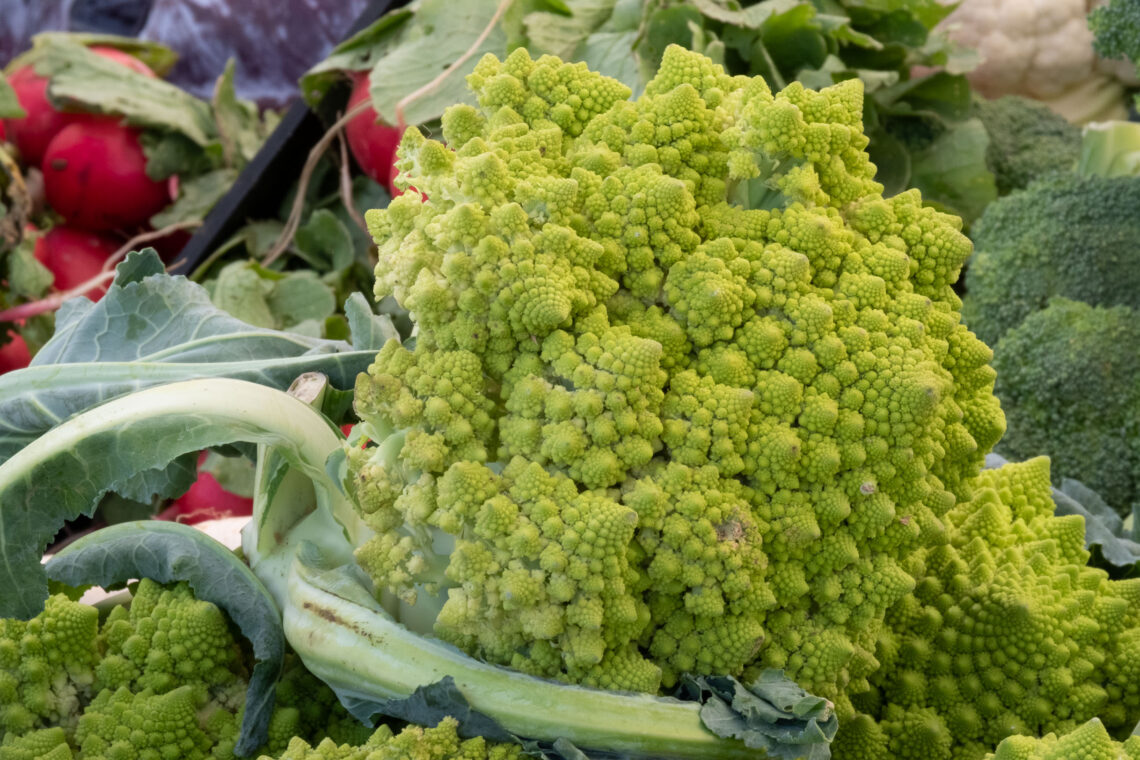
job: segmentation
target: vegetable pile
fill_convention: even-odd
[[[10,62],[0,80],[0,114],[7,143],[3,149],[8,196],[3,211],[8,227],[0,244],[0,273],[7,286],[0,290],[2,340],[24,345],[28,359],[50,336],[51,314],[66,296],[84,295],[96,301],[105,292],[115,264],[140,236],[159,247],[168,261],[175,261],[192,228],[196,227],[258,149],[276,120],[235,96],[232,64],[219,78],[214,98],[207,104],[159,78],[173,66],[177,56],[164,46],[114,36],[49,33],[36,36],[33,47]]]
[[[209,291],[163,273],[155,253],[130,254],[102,302],[61,311],[61,329],[36,367],[0,379],[0,757],[1116,759],[1140,754],[1140,579],[1117,569],[1130,541],[1101,539],[1101,553],[1089,553],[1093,509],[1110,509],[1064,478],[1104,475],[1092,482],[1115,505],[1126,503],[1136,468],[1130,425],[1097,461],[1059,456],[1060,475],[1042,453],[1058,439],[1089,458],[1096,449],[1055,400],[1027,412],[1010,390],[1011,436],[1005,439],[1004,388],[1025,387],[1064,399],[1060,387],[1136,337],[1128,279],[1103,277],[1131,245],[1129,204],[1136,187],[1127,129],[1077,132],[1040,106],[1013,99],[971,104],[966,120],[989,136],[976,156],[995,180],[973,233],[980,247],[971,262],[966,306],[954,289],[974,249],[962,220],[915,189],[889,193],[869,152],[865,79],[838,76],[819,88],[736,74],[700,51],[660,45],[645,87],[521,46],[505,57],[487,53],[470,68],[468,91],[440,110],[438,129],[408,127],[395,154],[394,198],[364,216],[377,253],[374,296],[381,317],[357,294],[344,303],[352,345],[251,327],[219,312],[226,276]],[[239,557],[179,524],[129,523],[92,534],[41,567],[39,559],[59,522],[91,512],[106,493],[135,494],[183,483],[200,450],[254,453],[251,517]],[[1073,400],[1080,421],[1109,425],[1137,409],[1132,359],[1114,360]],[[131,605],[102,615],[48,589],[141,578]],[[352,68],[374,42],[397,60],[414,35],[384,40],[406,18],[391,17],[330,57],[328,68]],[[335,386],[354,376],[355,426],[341,434],[348,399]],[[384,181],[382,141],[359,161]],[[932,146],[962,126],[942,122],[926,136]],[[1022,461],[1001,463],[989,457],[996,446]],[[142,329],[140,348],[114,337]],[[503,30],[519,32],[519,17],[505,16]]]

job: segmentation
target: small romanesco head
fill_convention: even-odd
[[[42,613],[28,622],[0,618],[0,760],[103,760],[160,760],[235,760],[251,666],[223,612],[214,604],[196,599],[187,583],[163,585],[145,578],[136,586],[130,606],[115,606],[100,625],[99,610],[59,594],[49,597]],[[317,741],[330,736],[338,742],[360,744],[372,733],[340,707],[333,692],[291,658],[277,687],[265,752],[281,753],[295,736]]]
[[[376,535],[356,555],[377,586],[411,600],[423,589],[444,597],[434,632],[485,659],[536,674],[610,688],[656,691],[686,672],[739,675],[776,666],[852,715],[846,692],[868,688],[887,610],[916,589],[909,554],[945,540],[945,520],[1004,428],[986,347],[961,325],[952,285],[971,249],[957,219],[923,206],[917,191],[885,199],[864,148],[861,83],[850,80],[817,92],[795,84],[775,94],[759,78],[733,77],[699,54],[670,46],[656,77],[635,101],[624,86],[577,65],[516,50],[504,61],[485,56],[468,81],[480,106],[454,106],[443,117],[443,143],[410,129],[400,148],[400,184],[415,188],[366,217],[379,249],[376,295],[395,297],[417,321],[415,346],[388,345],[356,387],[356,408],[381,446],[350,452],[354,493]]]
[[[1114,742],[1099,719],[1095,718],[1060,736],[1052,733],[1040,739],[1024,736],[1013,736],[1001,742],[994,753],[985,755],[984,760],[1140,760],[1140,736],[1131,736],[1122,742]]]
[[[1077,728],[1096,716],[1115,732],[1130,730],[1140,712],[1140,579],[1111,581],[1103,571],[1087,567],[1083,520],[1078,516],[1053,517],[1048,459],[1042,457],[981,472],[975,482],[973,499],[956,505],[945,517],[950,541],[913,553],[903,564],[918,583],[887,615],[889,630],[880,633],[876,654],[880,668],[869,677],[870,689],[854,697],[863,730],[837,736],[836,760],[888,757],[904,760],[953,760],[978,757],[1011,734],[1075,733],[1058,746],[1079,746],[1078,734],[1105,730],[1100,721]],[[1080,753],[1049,752],[1024,758],[1084,758]],[[1016,757],[1017,739],[996,757]],[[1090,758],[1119,756],[1091,754]]]

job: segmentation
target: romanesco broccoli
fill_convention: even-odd
[[[459,737],[457,720],[447,717],[431,728],[409,725],[395,735],[388,726],[382,726],[365,741],[357,745],[347,743],[339,745],[328,737],[314,747],[300,738],[293,739],[283,753],[274,757],[262,756],[261,760],[519,760],[525,756],[520,745],[490,742],[480,737],[463,740]]]
[[[1004,428],[986,346],[961,324],[952,285],[971,249],[958,219],[924,206],[915,190],[885,200],[864,148],[861,83],[851,79],[816,93],[795,83],[774,94],[760,78],[730,77],[709,59],[672,45],[642,97],[580,65],[516,51],[502,61],[487,55],[468,79],[479,106],[455,105],[443,115],[443,143],[410,129],[401,144],[397,184],[412,189],[366,217],[379,249],[376,296],[394,296],[418,323],[413,347],[390,342],[356,388],[356,407],[376,447],[349,449],[354,497],[376,535],[356,552],[379,592],[393,592],[407,603],[440,605],[433,631],[476,656],[526,672],[604,688],[658,691],[685,673],[740,675],[776,666],[814,693],[834,699],[842,720],[856,714],[848,694],[869,689],[887,610],[916,590],[907,556],[945,540],[945,520]]]
[[[888,757],[904,760],[977,759],[1008,735],[1069,731],[1098,715],[1113,731],[1129,731],[1140,713],[1140,608],[1140,579],[1111,581],[1104,571],[1087,567],[1083,520],[1077,516],[1053,517],[1048,458],[1042,457],[981,472],[972,486],[973,498],[955,505],[944,517],[949,541],[916,551],[903,564],[916,581],[915,588],[890,610],[875,652],[879,667],[869,678],[871,688],[853,697],[860,716],[839,731],[834,748],[836,760],[859,760]]]
[[[1099,720],[1094,719],[1061,736],[1051,733],[1039,739],[1026,736],[1013,736],[1003,741],[993,754],[986,754],[985,760],[1140,760],[1140,736],[1131,736],[1121,743],[1113,741]]]
[[[55,760],[157,760],[163,758],[226,760],[234,757],[249,675],[248,660],[221,610],[209,602],[196,600],[186,582],[167,587],[146,579],[139,582],[129,607],[115,606],[100,626],[98,609],[57,594],[48,599],[43,613],[29,621],[0,619],[0,760],[21,760],[45,757]],[[338,742],[361,743],[370,733],[342,709],[331,691],[294,661],[278,685],[266,752],[281,753],[296,736],[317,742],[328,735]]]

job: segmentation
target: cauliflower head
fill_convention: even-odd
[[[356,387],[356,408],[376,446],[349,450],[351,488],[374,535],[356,554],[381,596],[420,606],[434,602],[434,633],[480,658],[535,674],[598,687],[656,692],[686,672],[739,675],[773,666],[853,715],[847,692],[867,690],[886,611],[916,588],[905,557],[944,538],[944,521],[1004,428],[986,347],[961,324],[952,285],[972,248],[958,219],[925,207],[914,190],[885,200],[864,148],[861,82],[850,79],[816,93],[795,83],[774,94],[760,78],[731,77],[704,56],[672,46],[642,96],[583,66],[518,50],[502,61],[487,55],[467,79],[479,106],[455,105],[443,115],[441,142],[410,129],[399,148],[399,183],[410,191],[366,217],[379,249],[376,296],[394,296],[417,322],[414,345],[389,342]]]

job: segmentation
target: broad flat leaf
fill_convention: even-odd
[[[406,7],[390,11],[373,23],[336,47],[325,59],[311,68],[300,80],[302,96],[312,105],[318,103],[333,84],[348,71],[368,71],[398,40],[401,26],[415,15]]]
[[[331,288],[319,279],[314,272],[306,270],[288,272],[286,277],[276,282],[268,295],[267,302],[278,324],[285,330],[305,322],[320,322],[335,313],[337,305],[336,297]]]
[[[346,299],[344,311],[348,321],[353,345],[358,348],[381,349],[387,341],[394,338],[399,340],[400,336],[390,316],[386,314],[375,314],[362,293],[355,292]]]
[[[124,116],[128,124],[180,133],[202,147],[209,144],[218,137],[209,105],[170,83],[128,69],[116,62],[92,52],[82,45],[60,40],[44,45],[35,61],[36,72],[52,78],[47,92],[53,103],[82,110]]]
[[[711,19],[730,25],[750,29],[757,29],[773,15],[786,12],[801,4],[801,0],[765,0],[742,9],[742,4],[731,0],[693,0],[693,5],[703,14]]]
[[[220,160],[221,146],[214,142],[206,146],[200,145],[181,133],[173,132],[144,131],[140,136],[140,141],[147,159],[146,173],[150,178],[157,181],[166,179],[175,174],[188,177],[211,171]]]
[[[448,0],[423,0],[416,9],[414,20],[403,25],[400,40],[372,67],[370,92],[374,106],[381,118],[388,123],[396,123],[396,104],[407,95],[427,84],[468,50],[486,27],[496,11],[497,0],[469,0],[459,3]],[[464,65],[450,74],[439,86],[408,104],[404,114],[407,124],[421,124],[439,117],[447,106],[458,103],[474,103],[474,97],[467,88],[465,79],[485,53],[493,53],[501,58],[506,54],[506,33],[501,24],[496,26]]]
[[[21,106],[12,87],[8,82],[6,77],[0,72],[0,118],[22,118],[26,116],[26,112]]]
[[[45,293],[51,286],[54,281],[54,276],[34,255],[34,240],[26,237],[21,243],[8,251],[5,260],[7,271],[7,286],[12,295],[19,297],[35,298]]]
[[[115,48],[136,57],[148,66],[158,76],[164,78],[178,61],[179,55],[172,49],[160,43],[131,37],[91,32],[60,32],[48,31],[33,36],[33,48],[16,60],[21,61],[36,56],[40,48],[53,42],[78,43],[85,46],[103,46]]]
[[[567,6],[571,15],[548,11],[537,11],[526,15],[523,22],[529,42],[527,47],[534,56],[543,53],[555,55],[565,60],[573,60],[575,52],[586,39],[611,17],[616,0],[569,0]],[[589,58],[592,70],[598,68],[593,58]],[[580,54],[577,59],[584,60]]]
[[[249,459],[239,456],[227,456],[214,451],[209,451],[197,471],[211,474],[225,490],[242,497],[249,498],[253,497],[254,481],[254,465]]]
[[[153,227],[160,229],[172,224],[189,221],[201,221],[232,186],[237,177],[237,169],[223,168],[200,175],[180,184],[180,196],[174,203],[152,217],[150,221]]]
[[[220,543],[194,528],[174,522],[140,521],[117,524],[82,537],[56,554],[44,567],[48,578],[74,586],[93,584],[105,587],[138,578],[147,578],[162,584],[187,581],[197,599],[215,604],[225,612],[251,644],[256,661],[247,689],[241,732],[235,751],[240,755],[248,755],[266,743],[274,702],[276,685],[283,667],[285,640],[279,613],[271,596],[245,563]]]
[[[353,238],[347,228],[333,212],[327,209],[317,209],[310,216],[307,222],[297,230],[294,240],[299,255],[315,269],[322,272],[342,270],[351,265],[355,258],[355,248]]]
[[[767,669],[747,685],[731,677],[717,676],[700,677],[684,676],[680,690],[681,696],[701,702],[701,718],[706,727],[718,736],[743,740],[748,747],[765,750],[767,757],[789,760],[827,760],[830,756],[830,744],[839,726],[832,703],[825,699],[809,694],[778,670]]]
[[[213,378],[187,381],[141,391],[91,409],[44,434],[0,465],[0,588],[0,617],[30,618],[41,610],[48,591],[41,558],[44,549],[64,521],[92,513],[104,494],[115,491],[139,471],[162,469],[177,457],[209,447],[238,442],[266,444],[310,478],[326,484],[324,462],[342,436],[328,420],[301,401],[275,389],[237,380]]]
[[[215,122],[222,150],[224,164],[228,167],[239,168],[252,159],[262,144],[261,124],[257,107],[251,102],[237,99],[234,84],[235,60],[231,58],[217,81],[212,101]]]
[[[236,261],[224,267],[215,280],[207,284],[211,300],[216,306],[244,322],[257,327],[274,329],[277,325],[275,316],[269,306],[267,299],[274,286],[273,281],[262,277],[246,261]]]
[[[989,142],[988,134],[979,119],[971,118],[942,133],[926,150],[912,154],[910,186],[920,189],[924,201],[936,203],[949,209],[960,216],[968,224],[978,217],[988,204],[997,198],[997,190],[994,177],[987,167],[985,155]]]
[[[54,426],[86,409],[134,390],[196,377],[228,377],[242,379],[284,389],[301,373],[314,370],[327,375],[335,386],[349,389],[374,358],[374,350],[354,350],[347,344],[254,327],[235,318],[212,304],[204,288],[184,278],[165,275],[157,255],[151,250],[130,254],[118,269],[116,281],[99,303],[73,298],[57,313],[57,333],[35,357],[29,368],[0,376],[0,462]]]
[[[588,61],[591,69],[618,80],[630,88],[636,96],[643,88],[642,75],[639,60],[633,49],[638,36],[637,30],[620,32],[597,32],[589,35],[575,53],[575,59]]]
[[[665,49],[671,44],[677,44],[687,48],[692,45],[692,32],[689,24],[701,25],[701,14],[695,7],[684,5],[660,7],[652,11],[648,18],[645,34],[639,46],[639,52],[645,60],[654,70],[659,66]]]

